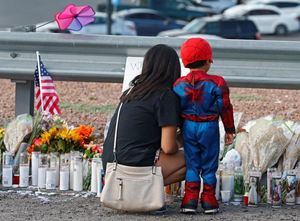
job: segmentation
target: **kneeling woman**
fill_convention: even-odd
[[[164,184],[166,185],[180,181],[185,178],[185,161],[183,152],[179,150],[176,140],[176,135],[177,127],[180,122],[180,109],[179,100],[172,90],[172,86],[176,79],[180,77],[180,65],[178,56],[175,50],[165,45],[156,45],[149,49],[144,58],[142,73],[133,79],[131,83],[132,89],[124,92],[120,99],[123,104],[120,114],[118,129],[116,154],[118,163],[129,166],[152,166],[153,164],[156,152],[160,149],[160,153],[159,158],[156,164],[162,167],[162,171],[164,179]],[[115,113],[112,119],[104,145],[103,160],[104,169],[106,169],[107,162],[113,162],[113,151],[114,137],[117,113]]]

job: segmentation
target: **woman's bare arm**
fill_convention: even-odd
[[[161,144],[162,151],[166,154],[173,154],[177,152],[179,148],[178,147],[176,140],[177,132],[177,127],[175,126],[164,126],[163,128],[162,126]]]

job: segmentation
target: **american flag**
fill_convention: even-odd
[[[38,65],[37,64],[36,69],[34,74],[35,86],[35,90],[36,108],[38,111],[41,107],[43,103],[43,111],[47,112],[53,115],[56,114],[60,115],[61,113],[59,106],[59,98],[57,93],[52,79],[41,60],[40,61],[41,81],[41,86],[40,83],[39,78]],[[43,98],[41,98],[41,87],[42,89],[42,96]]]

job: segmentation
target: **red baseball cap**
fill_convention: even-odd
[[[181,47],[181,58],[185,67],[189,64],[193,63],[197,61],[206,60],[212,61],[213,56],[212,49],[209,43],[205,40],[201,38],[190,38],[183,43]]]

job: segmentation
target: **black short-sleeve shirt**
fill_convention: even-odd
[[[153,92],[148,98],[140,100],[127,102],[123,104],[120,114],[118,131],[117,136],[117,161],[121,164],[131,166],[149,166],[153,165],[156,151],[160,148],[161,142],[161,127],[166,126],[179,125],[180,121],[180,106],[178,96],[171,90]],[[104,145],[103,155],[102,157],[104,169],[106,169],[106,162],[113,162],[113,146],[115,130],[116,118],[118,107],[112,118]]]

